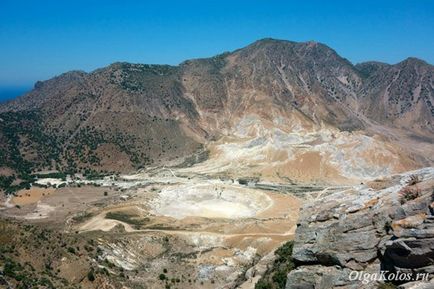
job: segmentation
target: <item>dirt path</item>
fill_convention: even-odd
[[[222,233],[209,231],[205,231],[197,230],[199,231],[177,230],[154,229],[142,229],[140,230],[134,230],[134,232],[157,232],[169,234],[186,235],[190,236],[191,235],[205,234],[209,235],[218,236],[222,236],[230,238],[233,237],[263,237],[284,236],[293,236],[294,234],[294,230],[290,229],[292,230],[282,233]]]
[[[116,220],[110,219],[105,218],[106,213],[105,212],[97,215],[81,226],[79,227],[81,231],[93,231],[98,230],[105,231],[109,231],[115,227],[116,225],[120,224],[124,226],[126,232],[135,232],[137,231],[128,224],[124,222]]]

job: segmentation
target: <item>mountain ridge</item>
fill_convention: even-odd
[[[312,40],[299,42],[289,40],[273,38],[269,37],[264,37],[266,38],[259,39],[241,48],[236,49],[232,51],[227,51],[208,57],[194,58],[181,61],[179,64],[146,64],[138,62],[116,61],[106,66],[99,67],[94,69],[90,71],[86,71],[78,69],[75,69],[64,72],[45,80],[39,80],[35,82],[34,87],[38,83],[47,81],[61,76],[65,74],[70,74],[78,73],[91,74],[100,70],[104,69],[113,65],[122,64],[142,65],[157,66],[164,66],[177,67],[182,66],[183,63],[194,60],[207,59],[214,58],[223,55],[231,54],[248,47],[258,43],[258,44],[268,42],[281,42],[293,44],[318,44],[326,47],[332,50],[337,54],[337,52],[324,43]],[[396,65],[409,60],[414,60],[421,63],[434,66],[423,59],[413,56],[409,56],[404,59],[395,63],[390,63],[381,61],[373,60],[368,60],[360,62],[354,63],[344,58],[346,60],[354,66],[355,66],[373,63],[378,64],[390,66]],[[13,100],[8,100],[8,102],[14,101],[16,99],[11,99]],[[25,95],[24,94],[17,97],[21,97]]]
[[[214,151],[219,140],[226,137],[267,139],[273,147],[272,155],[280,153],[272,132],[277,130],[290,135],[301,129],[305,132],[320,134],[329,130],[354,132],[358,137],[368,136],[380,146],[398,145],[400,153],[389,147],[390,156],[397,155],[402,159],[393,165],[395,171],[431,163],[430,150],[414,148],[414,144],[425,141],[428,146],[434,138],[434,111],[433,66],[419,59],[410,58],[393,65],[376,62],[366,62],[354,65],[326,45],[316,42],[293,42],[266,38],[255,42],[243,48],[211,57],[187,60],[176,66],[137,64],[118,62],[91,72],[72,71],[43,82],[37,82],[33,90],[20,98],[0,105],[0,114],[33,111],[38,115],[40,132],[50,136],[60,152],[55,166],[62,170],[79,171],[84,169],[118,171],[128,171],[170,161],[182,162],[182,159],[205,149]],[[38,159],[37,144],[29,140],[27,144],[17,143],[24,159]],[[15,142],[5,131],[4,123],[0,139],[11,147],[16,145],[16,139],[33,139],[32,135],[14,135]],[[336,162],[322,156],[320,162],[326,165]],[[36,165],[32,170],[47,169],[46,165]],[[326,176],[319,172],[317,178],[325,180]],[[0,166],[11,167],[3,162]],[[286,167],[281,173],[289,172]],[[19,123],[29,121],[23,118]]]
[[[37,88],[40,84],[65,77],[74,76],[78,74],[81,75],[91,75],[100,71],[102,71],[111,67],[122,65],[142,65],[152,67],[162,67],[179,68],[189,62],[194,61],[207,60],[229,55],[252,47],[276,43],[280,44],[285,43],[292,45],[311,46],[319,46],[331,51],[352,66],[358,69],[358,66],[373,65],[377,65],[391,67],[396,65],[400,65],[411,62],[429,66],[432,68],[433,65],[420,58],[410,56],[398,62],[393,64],[374,60],[370,60],[357,63],[353,63],[347,59],[342,57],[334,50],[327,45],[323,43],[311,40],[312,41],[298,42],[283,39],[279,39],[266,37],[253,42],[254,43],[249,44],[242,48],[236,49],[232,51],[227,51],[210,57],[194,58],[182,61],[178,65],[162,64],[152,64],[134,63],[123,61],[116,61],[106,66],[100,67],[88,72],[81,70],[71,70],[52,77],[46,80],[39,80],[34,83],[34,88]],[[0,105],[0,108],[14,102],[20,98],[24,97],[28,94],[26,93],[14,99],[8,100]]]

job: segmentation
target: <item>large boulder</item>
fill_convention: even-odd
[[[293,252],[293,257],[299,267],[288,274],[287,288],[346,288],[377,288],[380,277],[364,285],[360,280],[350,280],[350,272],[355,271],[380,275],[381,271],[387,271],[386,276],[393,276],[388,273],[406,273],[413,274],[434,272],[434,217],[432,211],[434,180],[434,168],[427,168],[378,180],[327,195],[305,205],[301,211],[299,223],[297,228]]]

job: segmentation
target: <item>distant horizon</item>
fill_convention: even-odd
[[[307,2],[293,1],[230,1],[226,0],[205,2],[196,0],[149,2],[127,1],[122,3],[112,0],[63,2],[48,0],[42,3],[28,0],[5,0],[0,3],[0,74],[0,87],[31,86],[38,80],[45,80],[70,70],[82,70],[88,72],[115,62],[176,65],[187,59],[209,57],[225,51],[232,51],[267,37],[302,42],[313,40],[326,44],[354,64],[367,61],[378,61],[393,64],[410,57],[415,57],[434,64],[434,38],[428,35],[434,35],[434,1],[423,0],[417,1],[395,0],[352,2],[340,0],[326,2],[317,0]]]
[[[26,86],[0,86],[0,104],[7,101],[14,99],[28,92],[33,89],[33,85],[30,85]]]
[[[64,71],[54,75],[50,76],[45,79],[37,79],[33,82],[19,85],[2,85],[0,82],[0,103],[15,99],[32,90],[34,85],[37,81],[45,81],[58,76],[64,73],[75,71],[83,71],[86,73],[90,73],[94,71],[108,66],[114,63],[121,62],[126,62],[136,64],[161,65],[169,65],[176,66],[187,60],[196,59],[200,57],[193,58],[181,60],[180,62],[175,64],[159,63],[142,63],[138,62],[118,61],[114,61],[103,66],[97,67],[87,71],[82,69],[76,69]],[[377,60],[373,59],[355,63],[348,59],[353,65],[366,62],[380,62],[385,63],[391,65],[397,64],[409,58],[416,58],[426,62],[431,65],[433,65],[424,59],[412,56],[408,56],[394,63],[390,63]],[[269,37],[264,37],[256,40],[243,46],[230,51],[228,52],[232,52],[236,50],[247,46],[257,41],[265,39],[272,39],[281,41],[302,42],[309,42],[307,41],[294,41],[290,39],[280,39]],[[199,58],[206,58],[214,56],[229,51],[222,51],[213,55],[202,57]],[[314,40],[310,40],[308,41],[318,42],[326,45],[332,49],[335,49],[326,43],[324,43]],[[338,54],[342,57],[347,59],[344,55]]]
[[[326,45],[332,49],[335,49],[326,43],[323,43],[315,40],[301,41],[296,41],[289,39],[281,39],[269,37],[264,37],[256,40],[243,46],[230,51],[222,51],[213,55],[202,57],[195,57],[187,59],[182,60],[176,64],[158,63],[144,63],[138,62],[118,61],[114,61],[102,66],[93,68],[89,70],[79,69],[75,69],[63,71],[56,74],[52,75],[45,79],[37,79],[30,83],[21,84],[17,85],[12,84],[6,85],[0,83],[0,103],[16,98],[33,89],[34,85],[37,81],[45,81],[53,78],[65,73],[73,71],[82,71],[86,73],[91,73],[96,70],[103,68],[115,63],[123,62],[135,64],[160,65],[165,65],[178,66],[183,62],[189,60],[203,58],[208,58],[227,52],[232,52],[236,50],[247,46],[260,40],[271,39],[281,41],[286,41],[302,43],[305,42],[317,42]],[[416,58],[425,62],[432,66],[433,64],[424,59],[412,56],[408,56],[394,63],[385,62],[374,59],[364,61],[360,62],[353,62],[344,56],[346,55],[337,54],[342,57],[350,61],[354,65],[367,62],[379,62],[391,65],[397,64],[410,58]]]

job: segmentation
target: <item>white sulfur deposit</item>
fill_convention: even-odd
[[[272,200],[264,193],[230,185],[214,185],[211,183],[199,183],[165,188],[152,203],[153,208],[152,212],[157,215],[163,215],[181,219],[188,216],[193,216],[213,218],[243,218],[254,217],[256,214],[272,205]]]

